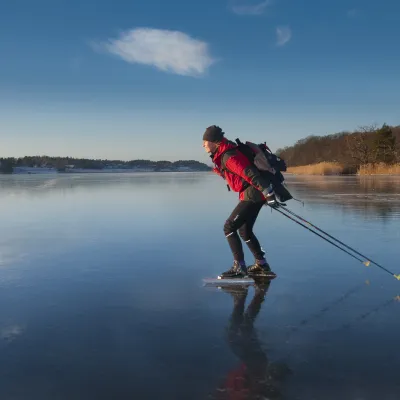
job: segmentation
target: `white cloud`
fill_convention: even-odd
[[[260,3],[256,4],[249,5],[251,4],[233,5],[231,8],[233,12],[239,15],[259,15],[263,14],[267,6],[271,5],[271,0],[266,0]]]
[[[122,33],[119,38],[114,39],[110,39],[105,43],[99,45],[95,45],[96,49],[101,49],[118,56],[127,62],[154,66],[160,70],[186,76],[198,76],[204,74],[206,71],[215,61],[209,54],[208,44],[202,41],[192,38],[183,32],[175,31],[146,28],[138,28]]]
[[[277,39],[277,46],[282,46],[286,44],[291,38],[292,37],[292,33],[290,28],[286,26],[280,26],[282,27],[277,27],[276,31]]]

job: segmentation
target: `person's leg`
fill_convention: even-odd
[[[255,259],[261,264],[265,263],[265,259],[264,257],[265,253],[262,248],[258,240],[253,231],[253,228],[262,207],[265,203],[263,202],[257,202],[248,207],[248,217],[243,225],[239,229],[239,234],[242,239],[247,245],[249,249],[252,253]]]
[[[240,201],[234,209],[229,217],[226,221],[223,228],[225,235],[233,255],[234,260],[241,262],[244,262],[244,256],[242,244],[237,231],[241,226],[245,223],[248,212],[249,204],[251,202]]]
[[[276,275],[272,272],[268,263],[265,258],[265,253],[253,231],[253,228],[262,207],[265,203],[263,202],[253,203],[253,206],[248,208],[248,217],[243,225],[240,227],[239,232],[240,236],[246,243],[248,247],[252,253],[255,259],[255,263],[247,268],[247,272],[249,276],[256,275],[267,275],[271,278],[274,278]]]
[[[221,277],[225,277],[244,276],[246,273],[246,266],[244,258],[243,247],[239,236],[237,232],[238,230],[247,220],[253,213],[254,203],[249,201],[240,201],[224,224],[224,232],[234,258],[234,264],[231,269],[221,274]]]

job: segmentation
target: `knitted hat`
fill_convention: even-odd
[[[222,141],[224,133],[221,128],[215,125],[211,125],[213,126],[208,127],[204,133],[203,136],[203,140],[204,140],[217,143]]]

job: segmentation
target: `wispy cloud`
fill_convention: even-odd
[[[291,29],[287,26],[281,26],[276,28],[276,32],[277,40],[276,42],[277,46],[283,46],[288,42],[289,42],[292,36],[292,34]]]
[[[237,4],[237,3],[231,6],[232,11],[236,14],[241,15],[259,15],[263,14],[265,10],[268,6],[272,4],[272,0],[266,0],[255,4]]]
[[[182,32],[147,28],[138,28],[121,33],[118,38],[110,39],[105,43],[101,43],[93,46],[98,50],[102,50],[118,56],[127,62],[154,66],[161,71],[174,73],[179,75],[192,76],[199,76],[204,74],[207,70],[215,61],[210,55],[207,43],[193,38]]]

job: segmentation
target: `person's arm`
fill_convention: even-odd
[[[250,163],[250,162],[243,154],[234,153],[224,156],[224,163],[227,170],[243,178],[247,182],[266,195],[271,182],[266,178],[262,176],[255,166]]]
[[[222,177],[223,179],[224,177],[222,173],[219,168],[215,167],[212,169],[212,172]]]

